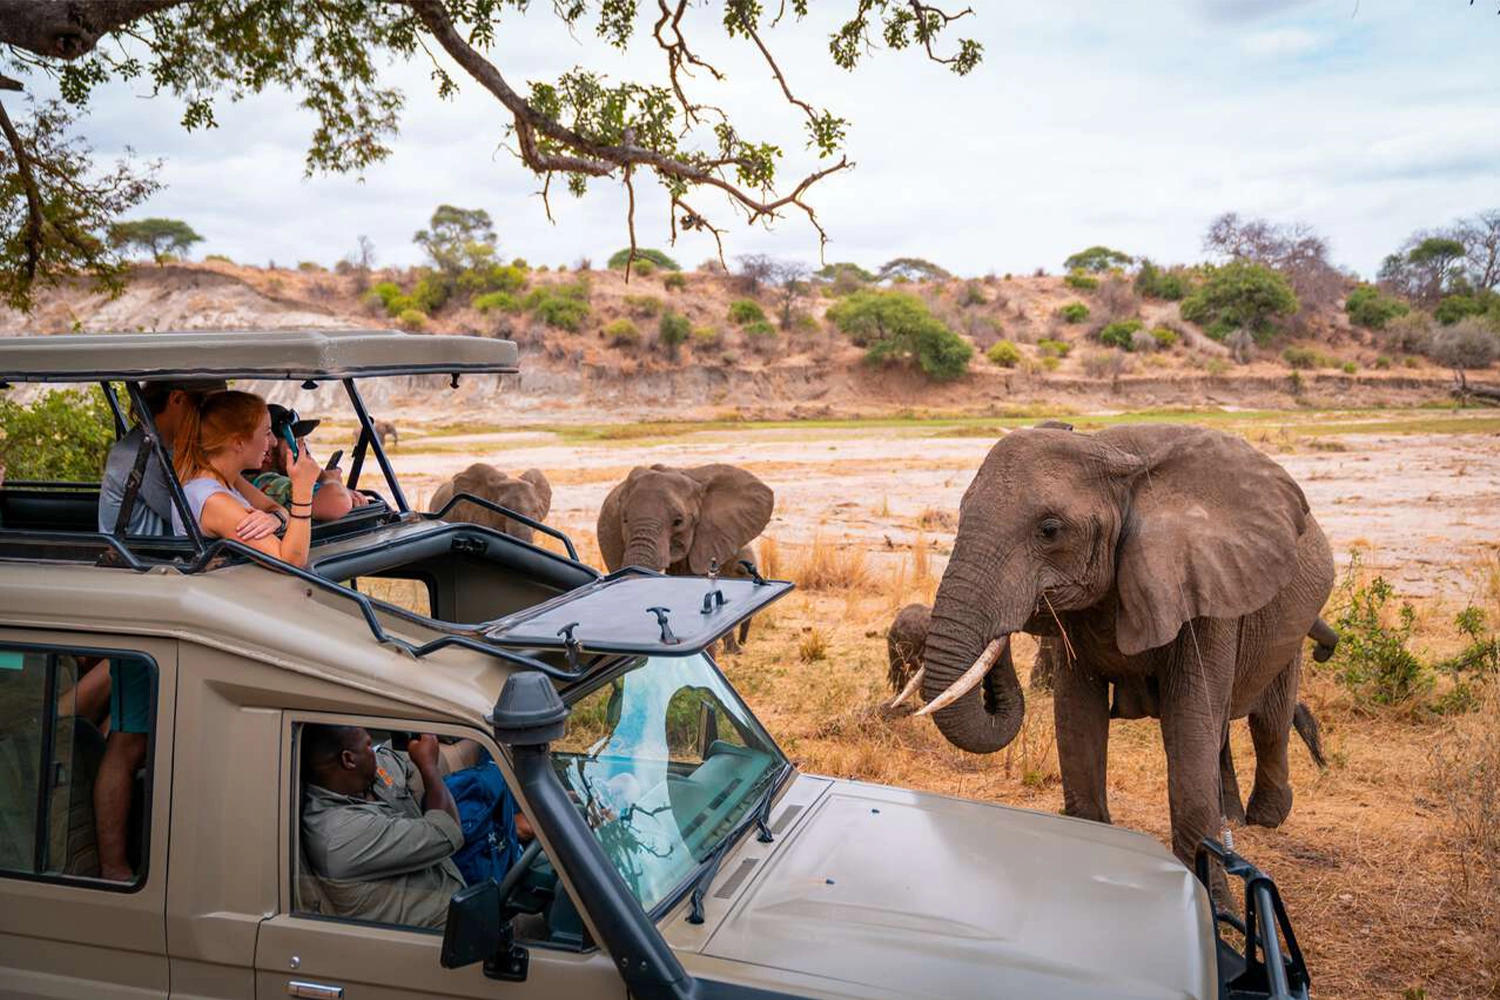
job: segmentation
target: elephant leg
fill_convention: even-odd
[[[1224,818],[1231,823],[1242,825],[1247,821],[1239,790],[1228,733],[1227,726],[1220,753],[1219,765],[1220,769],[1221,811]]]
[[[1247,821],[1253,825],[1277,827],[1284,821],[1292,806],[1293,795],[1289,779],[1288,742],[1296,704],[1301,652],[1272,682],[1248,718],[1256,755],[1256,776],[1246,812]]]
[[[722,637],[723,650],[727,654],[739,654],[741,651],[741,647],[735,636],[735,631],[732,629]]]
[[[1054,677],[1058,670],[1064,656],[1060,639],[1047,636],[1039,637],[1038,644],[1028,684],[1029,688],[1034,691],[1044,691],[1052,688]]]
[[[750,630],[751,619],[748,618],[741,622],[738,628],[738,642],[742,645],[747,641]]]
[[[1229,702],[1236,657],[1236,622],[1199,619],[1192,620],[1174,645],[1161,690],[1161,726],[1168,767],[1168,787],[1174,854],[1190,868],[1202,838],[1218,833],[1222,809],[1220,759],[1227,728]]]
[[[1064,814],[1105,823],[1111,823],[1107,801],[1107,753],[1109,718],[1109,684],[1101,677],[1088,674],[1077,661],[1058,669],[1054,675],[1054,717],[1058,754],[1064,794]]]

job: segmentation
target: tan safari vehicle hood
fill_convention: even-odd
[[[1108,826],[1023,810],[840,780],[828,786],[773,849],[699,950],[703,956],[825,979],[834,995],[936,997],[1216,997],[1214,941],[1206,895],[1192,873],[1149,837]]]

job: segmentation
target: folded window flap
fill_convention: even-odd
[[[580,652],[670,656],[691,654],[703,650],[742,621],[794,589],[791,582],[720,578],[665,576],[629,566],[613,574],[570,591],[551,600],[490,624],[484,631],[486,640],[505,647],[566,650],[570,637]]]

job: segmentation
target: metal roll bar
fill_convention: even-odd
[[[459,502],[468,502],[516,521],[557,539],[564,545],[570,559],[576,562],[580,560],[570,538],[562,531],[508,508],[481,497],[468,493],[457,493],[436,512],[420,512],[420,516],[430,520],[439,520]]]

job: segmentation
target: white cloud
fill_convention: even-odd
[[[1307,54],[1319,46],[1319,37],[1312,32],[1298,28],[1283,28],[1252,33],[1242,40],[1241,45],[1249,55],[1261,57],[1293,57]]]

